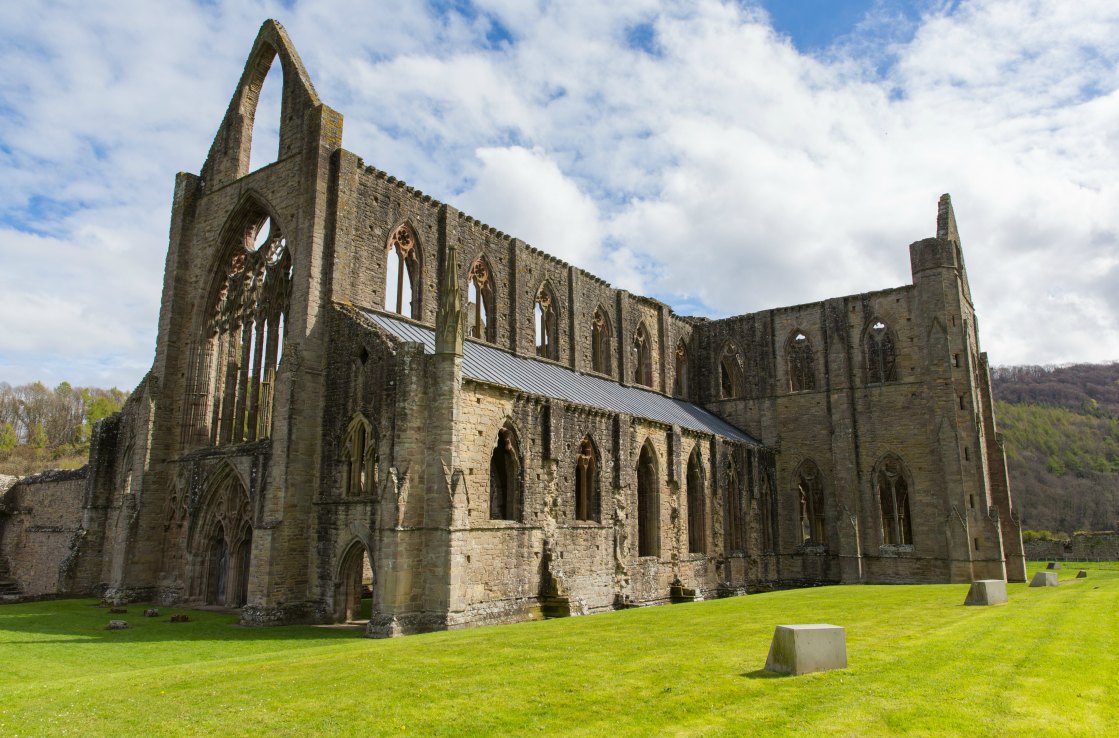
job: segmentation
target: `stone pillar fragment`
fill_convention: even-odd
[[[997,579],[979,580],[972,583],[964,603],[966,605],[995,605],[1006,604],[1008,601],[1006,581]]]
[[[847,667],[845,632],[843,627],[827,624],[801,624],[797,625],[778,625],[775,630],[765,668],[769,671],[798,675]]]
[[[1058,586],[1058,574],[1054,571],[1038,571],[1034,576],[1029,586],[1032,587],[1054,587]]]

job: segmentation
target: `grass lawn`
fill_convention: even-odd
[[[169,624],[167,607],[158,619],[142,618],[142,605],[114,617],[88,599],[0,606],[0,736],[89,735],[666,735],[1095,735],[1113,734],[1119,724],[1119,570],[1089,568],[1089,578],[1075,581],[1076,565],[1064,564],[1060,588],[1009,587],[1010,604],[998,607],[964,607],[967,585],[845,586],[789,591],[564,619],[379,640],[357,637],[353,632],[307,627],[241,629],[230,616],[193,611],[191,623]],[[846,626],[849,669],[797,677],[779,677],[762,670],[775,624],[817,622]],[[132,630],[104,631],[109,617],[128,619]]]

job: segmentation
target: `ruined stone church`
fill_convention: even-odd
[[[372,595],[368,634],[384,636],[706,598],[820,583],[965,582],[981,578],[1025,580],[1022,544],[955,219],[947,195],[940,199],[934,236],[911,243],[912,284],[721,319],[677,315],[667,304],[617,289],[376,169],[342,147],[343,117],[321,102],[284,28],[270,20],[263,24],[201,173],[176,176],[154,364],[120,413],[97,426],[86,470],[20,481],[0,504],[0,577],[22,596],[95,594],[113,600],[239,607],[244,624],[355,620],[363,590]],[[259,92],[278,64],[283,78],[278,159],[250,172],[250,147]]]

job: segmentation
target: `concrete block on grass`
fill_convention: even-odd
[[[778,625],[775,630],[765,668],[770,671],[798,675],[847,667],[845,632],[843,627],[827,624],[799,624],[795,625]]]
[[[1000,579],[991,579],[987,580],[977,580],[972,583],[964,603],[966,605],[995,605],[1006,604],[1008,600],[1006,582]]]
[[[1076,576],[1077,579],[1087,578],[1088,574],[1086,570],[1079,570]]]
[[[1038,571],[1034,576],[1030,583],[1029,587],[1053,587],[1058,586],[1058,574],[1054,571]]]
[[[1058,562],[1049,562],[1047,566],[1047,570],[1060,570],[1062,565]]]

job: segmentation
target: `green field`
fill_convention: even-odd
[[[964,607],[966,585],[844,586],[789,591],[572,618],[381,640],[363,639],[348,631],[307,627],[241,629],[231,616],[191,611],[192,623],[169,624],[165,608],[158,619],[143,618],[141,606],[130,606],[130,631],[105,631],[110,614],[90,600],[0,606],[0,736],[77,735],[755,735],[1106,735],[1119,723],[1119,570],[1091,569],[1088,579],[1073,581],[1077,569],[1065,564],[1058,589],[1010,585],[1010,604],[998,607]],[[830,622],[847,627],[849,669],[797,677],[779,677],[762,670],[775,624]]]

